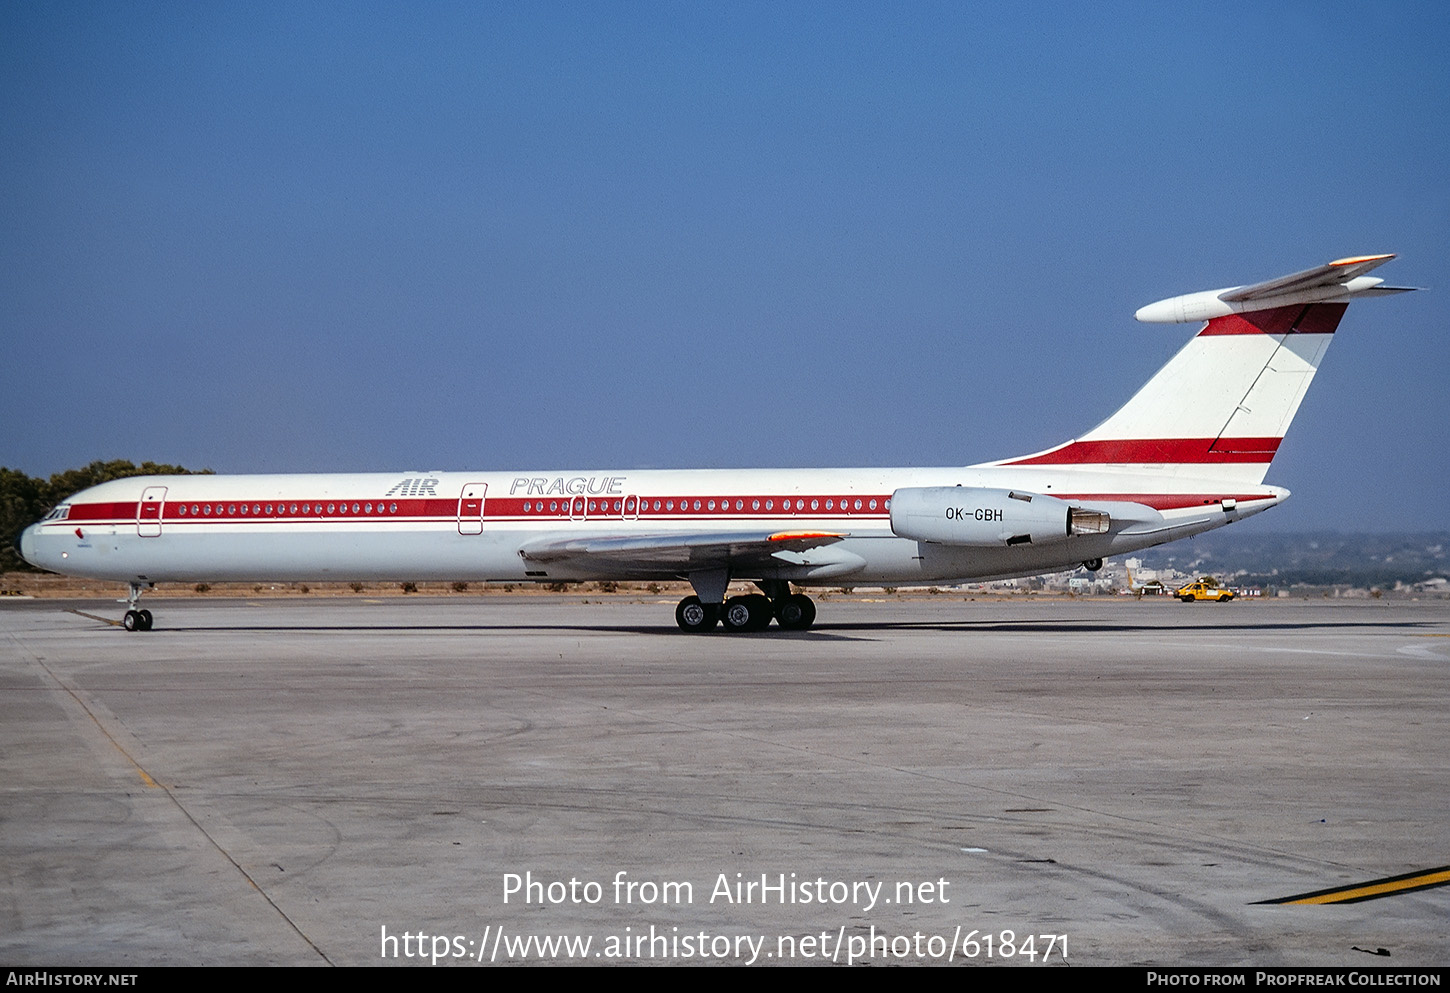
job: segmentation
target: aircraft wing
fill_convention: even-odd
[[[801,564],[803,554],[843,540],[848,533],[809,531],[668,533],[637,535],[602,535],[529,543],[519,550],[525,561],[544,563],[567,561],[607,562],[612,565],[686,573],[703,570],[774,563]]]

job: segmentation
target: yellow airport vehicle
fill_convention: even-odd
[[[1228,602],[1234,599],[1235,595],[1233,591],[1221,586],[1214,577],[1203,577],[1177,589],[1174,595],[1183,602],[1205,601]]]

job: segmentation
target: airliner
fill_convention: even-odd
[[[1222,527],[1275,507],[1290,493],[1262,482],[1351,299],[1410,291],[1367,275],[1393,255],[1349,257],[1268,281],[1171,297],[1136,311],[1139,322],[1204,323],[1198,333],[1116,413],[1082,436],[1041,452],[963,467],[727,470],[573,470],[137,477],[107,482],[71,496],[22,533],[18,548],[29,563],[56,573],[127,583],[125,630],[150,631],[153,615],[138,605],[142,592],[161,582],[381,580],[535,582],[686,580],[694,591],[675,608],[677,625],[687,632],[807,629],[817,617],[813,600],[799,590],[816,586],[937,585],[1021,577],[1078,568],[1100,570],[1104,559]],[[731,582],[750,582],[759,592],[726,597]]]

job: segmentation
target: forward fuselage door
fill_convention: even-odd
[[[458,503],[458,529],[460,534],[469,535],[481,534],[483,530],[483,519],[486,490],[486,483],[471,483],[464,486]]]
[[[142,537],[155,537],[161,535],[161,526],[162,512],[167,486],[152,486],[145,488],[138,504],[137,517],[138,535]]]

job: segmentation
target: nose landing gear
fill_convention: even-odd
[[[149,610],[144,609],[140,610],[128,610],[123,617],[122,624],[123,628],[128,631],[148,631],[152,629],[153,617]]]
[[[129,608],[124,615],[121,624],[126,631],[151,631],[153,624],[153,617],[150,611],[145,609],[138,609],[138,602],[144,590],[155,584],[148,584],[144,587],[140,582],[131,582],[129,586],[129,595],[127,599],[120,601],[128,604]]]

